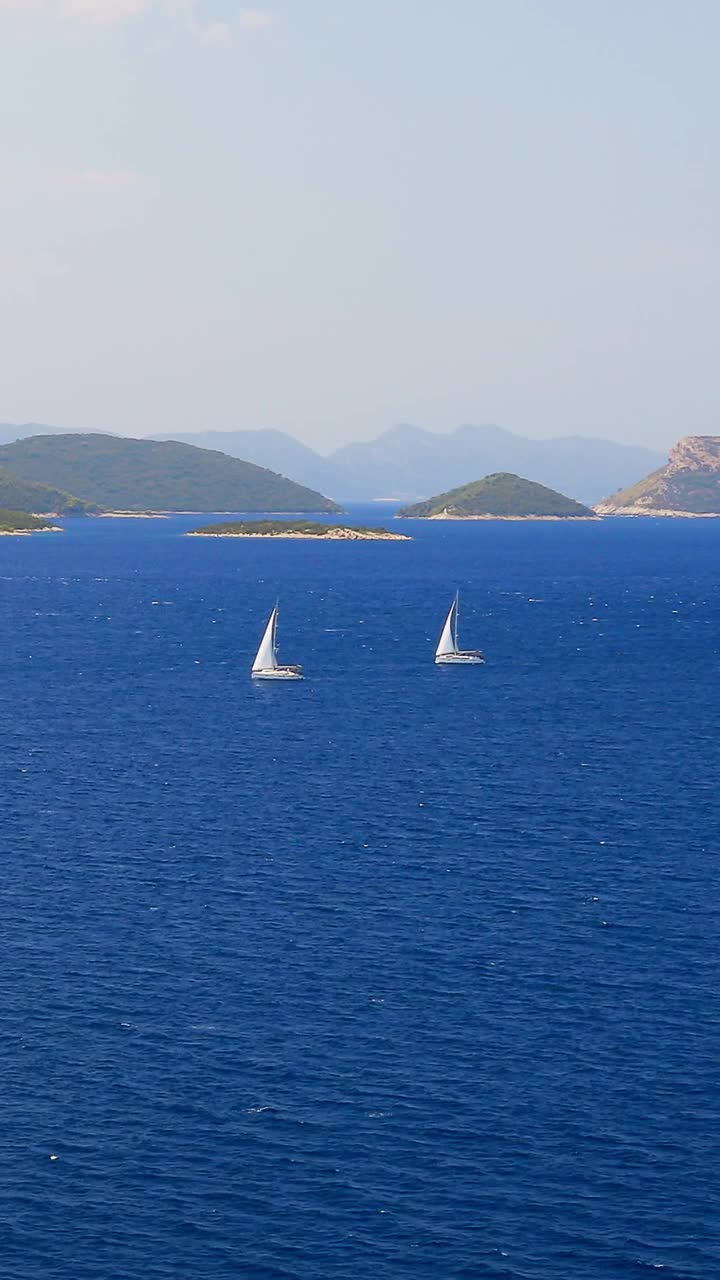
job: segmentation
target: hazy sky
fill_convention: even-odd
[[[720,315],[720,167],[718,163],[720,3],[710,0],[278,0],[256,9],[218,0],[0,0],[0,418],[131,432],[279,426],[318,446],[371,436],[398,420],[444,430],[463,422],[494,422],[528,435],[583,433],[664,446],[682,433],[720,433],[716,368]]]

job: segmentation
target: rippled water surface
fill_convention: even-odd
[[[702,1280],[720,1276],[718,1077],[720,1073],[719,926],[720,521],[416,525],[412,544],[192,541],[178,535],[197,520],[69,522],[66,534],[0,539],[2,750],[0,1271],[9,1280],[368,1280],[477,1278],[572,1280],[658,1276]],[[279,595],[281,658],[306,664],[305,683],[253,687],[247,670],[274,596]],[[454,588],[461,588],[461,641],[486,649],[486,668],[434,668],[433,646]]]

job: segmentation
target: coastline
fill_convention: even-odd
[[[217,512],[209,512],[204,510],[140,511],[119,511],[103,511],[85,513],[93,518],[120,518],[127,519],[131,518],[146,519],[166,519],[176,516],[234,516],[243,515],[255,516],[259,513]],[[290,516],[298,513],[272,513],[266,513],[274,518],[282,518],[286,519]],[[326,515],[335,513],[308,513],[313,515],[317,514]]]
[[[420,517],[401,517],[419,519],[453,521],[483,521],[530,522],[543,521],[570,523],[597,521],[603,517],[599,514],[586,516],[530,515],[501,515],[491,514],[469,515],[457,515],[446,513],[439,513],[430,516]]]
[[[410,535],[389,533],[373,533],[359,532],[349,529],[340,528],[335,531],[317,534],[294,531],[271,533],[203,532],[197,531],[190,531],[184,536],[193,537],[259,539],[273,540],[282,539],[295,539],[315,541],[329,540],[334,541],[405,541],[412,540]]]
[[[8,529],[0,530],[0,536],[20,536],[56,532],[64,532],[63,528],[59,526],[47,526],[47,527],[35,529]]]
[[[691,519],[711,519],[720,517],[720,512],[696,512],[655,508],[647,508],[636,506],[631,506],[623,508],[600,504],[595,509],[599,518],[610,517],[638,518],[645,517]]]

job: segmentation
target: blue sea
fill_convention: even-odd
[[[2,691],[0,945],[0,1273],[4,1280],[639,1280],[711,1280],[720,1275],[720,750],[720,521],[608,521],[597,524],[408,522],[412,543],[283,542],[183,539],[197,517],[161,520],[75,520],[60,534],[0,539],[0,687]],[[305,664],[304,683],[253,685],[248,668],[277,595],[281,660]],[[435,668],[433,648],[455,588],[461,589],[460,642],[486,651],[486,667]],[[352,516],[384,523],[389,511],[377,505]]]

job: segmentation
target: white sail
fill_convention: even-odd
[[[275,670],[278,666],[275,644],[275,630],[278,610],[277,605],[273,608],[259,647],[252,667],[252,671],[269,670]]]
[[[453,625],[454,617],[457,606],[457,596],[453,601],[446,619],[435,654],[436,658],[457,653],[457,648],[456,638],[453,631]]]

